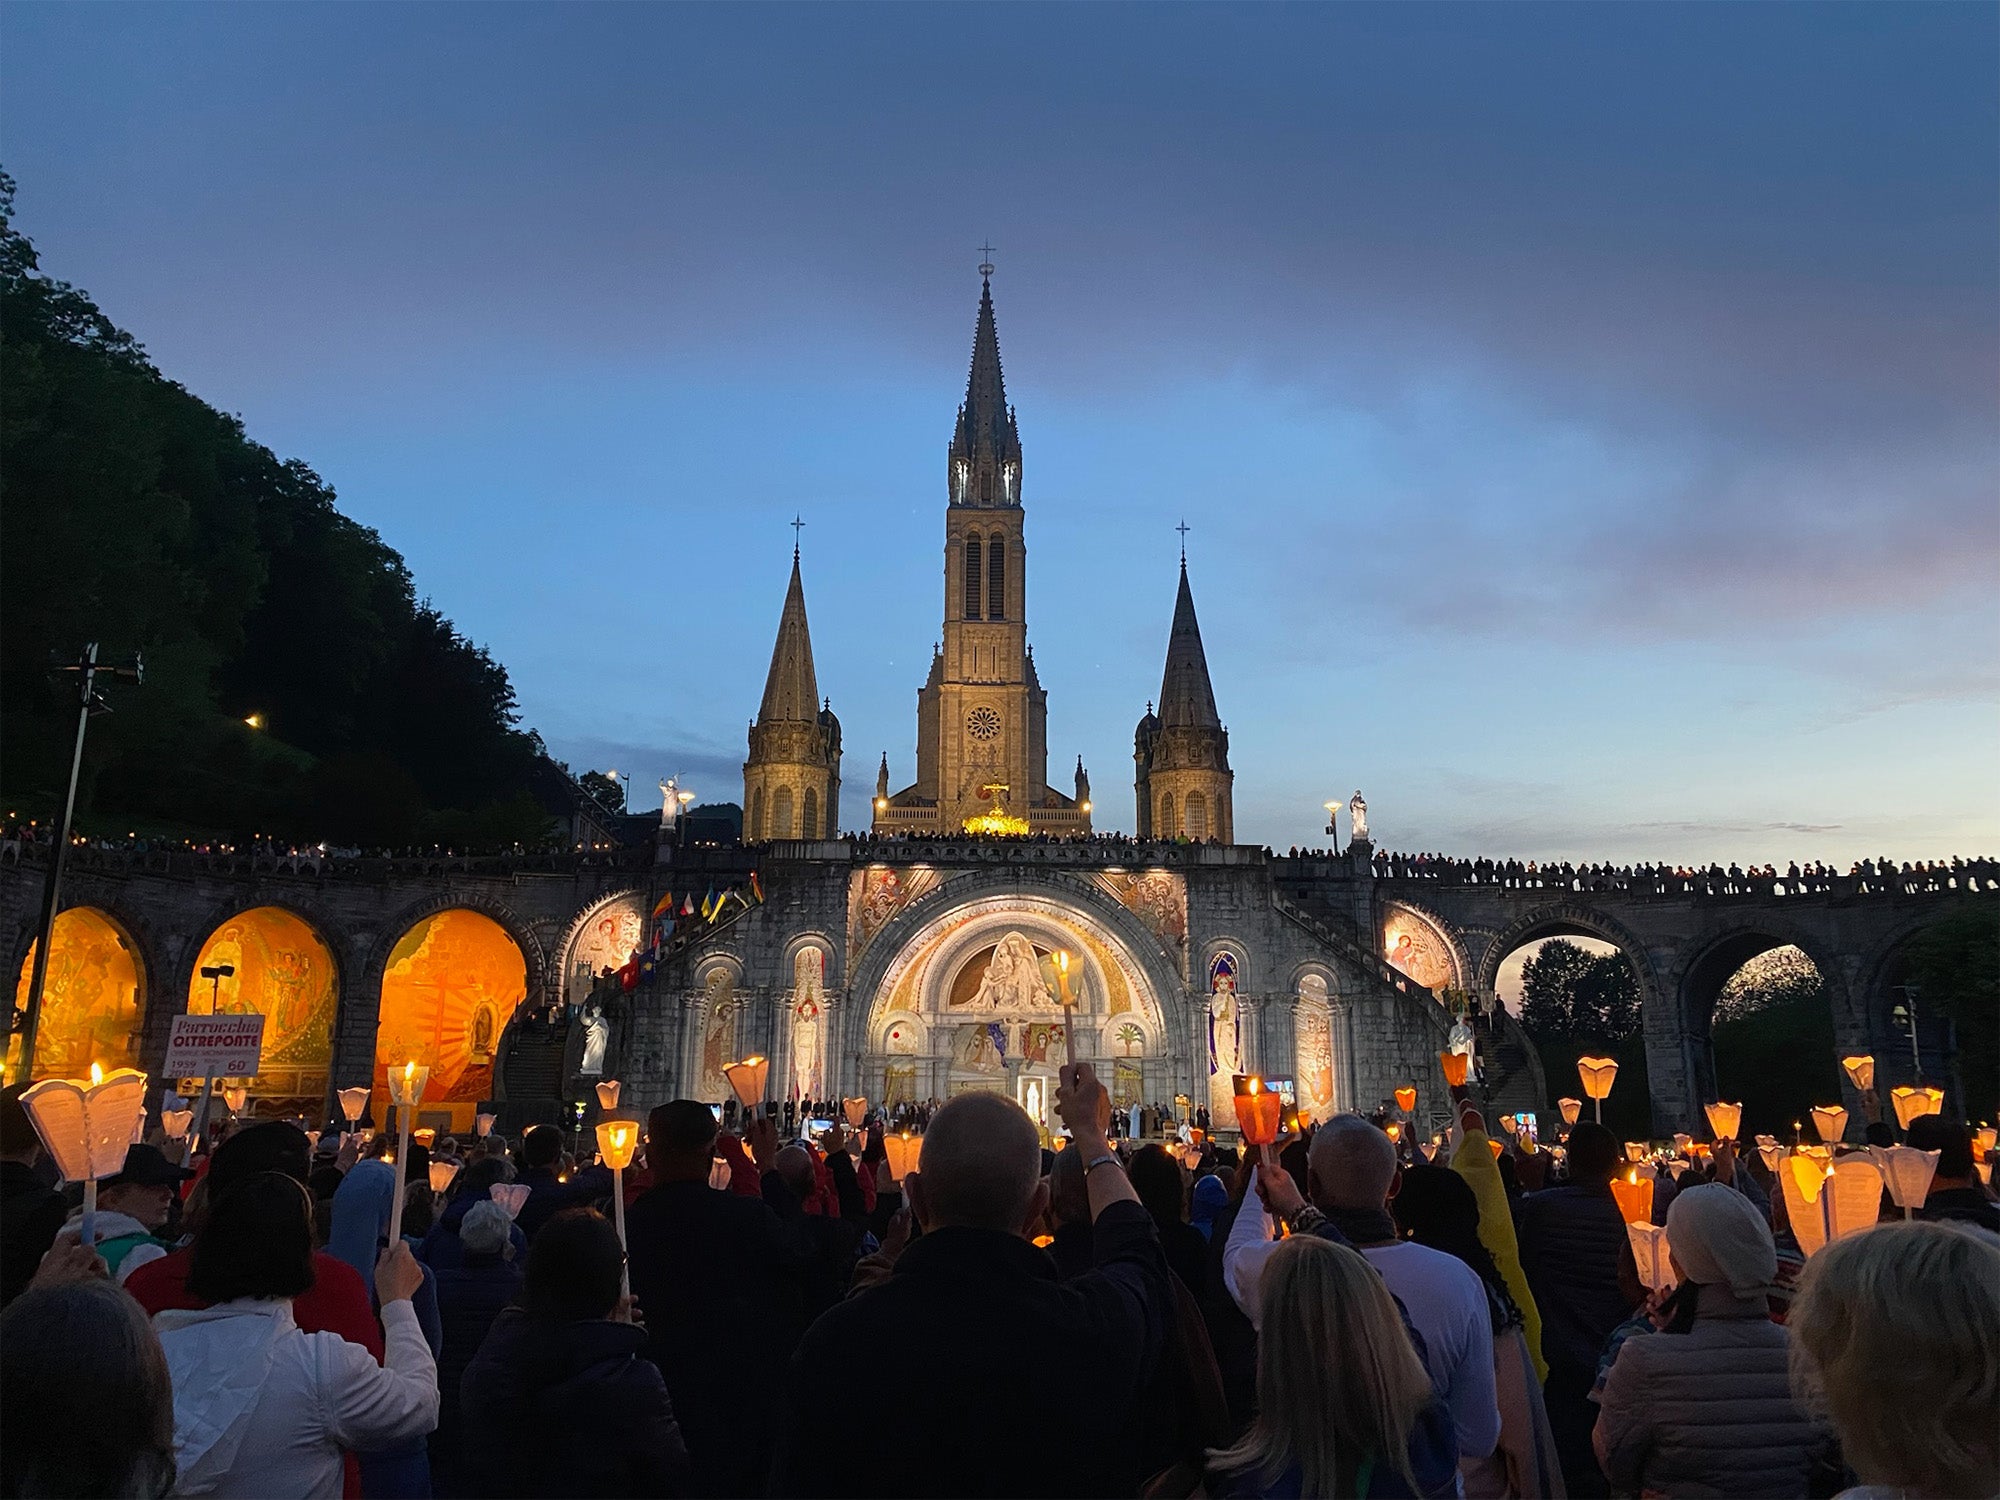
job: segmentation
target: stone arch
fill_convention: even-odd
[[[369,1042],[372,1119],[387,1120],[386,1069],[406,1056],[433,1066],[432,1082],[419,1109],[421,1117],[446,1120],[454,1131],[469,1128],[481,1100],[496,1096],[495,1067],[504,1047],[506,1030],[523,1008],[544,996],[549,976],[544,952],[529,923],[502,903],[479,897],[442,895],[404,909],[371,954],[364,992],[374,997]],[[343,1043],[360,1020],[342,1015]],[[494,933],[511,944],[512,956],[492,944]],[[521,964],[518,981],[511,967],[515,955]]]
[[[152,979],[158,971],[127,918],[106,903],[82,902],[65,906],[57,913],[37,1028],[34,1070],[36,1077],[87,1077],[93,1061],[107,1069],[140,1065],[149,1009],[159,1002]],[[26,1006],[37,933],[30,928],[16,947],[15,1007]],[[9,1036],[6,1055],[8,1080],[18,1079],[20,1034]]]
[[[818,794],[816,788],[808,787],[803,793],[800,837],[808,840],[820,838]]]
[[[1160,798],[1157,836],[1171,840],[1179,834],[1179,828],[1176,819],[1176,806],[1172,791],[1162,791]]]
[[[1708,925],[1682,946],[1668,981],[1673,999],[1673,1019],[1680,1030],[1690,1085],[1703,1104],[1717,1098],[1713,1032],[1715,1004],[1724,986],[1744,964],[1769,951],[1796,946],[1812,960],[1825,986],[1825,997],[1837,1020],[1844,1010],[1845,983],[1839,968],[1817,937],[1779,915],[1761,912],[1753,916]]]
[[[290,901],[261,901],[249,906],[233,903],[203,928],[205,935],[189,961],[182,1002],[187,1014],[208,1014],[218,995],[225,1011],[250,1010],[267,1016],[260,1073],[247,1084],[253,1097],[281,1100],[281,1111],[311,1115],[319,1112],[329,1088],[344,974],[342,961],[322,923]],[[199,975],[203,967],[227,964],[236,972],[219,987]]]
[[[983,579],[982,560],[982,545],[980,533],[973,531],[968,533],[963,543],[964,576],[963,581],[964,597],[962,615],[965,620],[979,620],[982,616],[981,604]]]
[[[1386,961],[1433,993],[1447,988],[1464,990],[1475,971],[1462,941],[1449,922],[1427,906],[1401,899],[1391,899],[1382,904],[1381,950]],[[1399,951],[1409,967],[1398,961]]]
[[[1006,619],[1007,544],[1004,532],[995,530],[988,539],[988,555],[986,617],[989,621]]]
[[[1953,904],[1902,920],[1875,941],[1853,966],[1854,982],[1844,996],[1847,1005],[1835,1009],[1836,1036],[1843,1049],[1872,1052],[1877,1058],[1877,1088],[1886,1102],[1889,1087],[1915,1082],[1908,1033],[1895,1027],[1890,1013],[1903,998],[1896,987],[1907,980],[1908,945],[1931,926],[1967,908]],[[1949,1022],[1920,1003],[1918,1033],[1926,1082],[1948,1088],[1946,1113],[1961,1107],[1956,1092]]]
[[[774,791],[770,805],[770,822],[766,832],[766,837],[773,840],[790,839],[796,836],[794,821],[795,796],[791,785],[781,785]]]
[[[633,948],[644,945],[648,910],[645,892],[635,885],[605,893],[589,902],[569,921],[555,950],[559,957],[554,977],[566,1000],[576,1004],[587,994],[592,978],[607,965],[615,969],[624,964]]]

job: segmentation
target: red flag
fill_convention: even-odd
[[[670,891],[663,895],[652,911],[652,918],[657,919],[669,912],[673,904],[673,898]]]
[[[635,989],[639,981],[640,953],[635,949],[627,962],[618,972],[622,990],[629,991]]]

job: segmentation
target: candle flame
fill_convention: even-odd
[[[91,1083],[93,1087],[101,1083],[103,1078],[103,1069],[99,1063],[93,1062],[90,1069]]]
[[[415,1064],[413,1060],[406,1062],[405,1073],[405,1078],[406,1086],[413,1081],[414,1071]]]
[[[1066,974],[1069,967],[1069,955],[1066,950],[1059,950],[1056,956],[1059,969]]]

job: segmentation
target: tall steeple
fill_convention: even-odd
[[[982,287],[965,402],[961,405],[948,455],[948,481],[951,504],[963,506],[1019,506],[1020,498],[1021,449],[1015,414],[1006,401],[990,282],[991,262],[981,264]]]
[[[1163,727],[1190,726],[1214,729],[1221,728],[1186,568],[1183,558],[1159,701],[1158,718]]]
[[[1135,732],[1135,781],[1137,828],[1141,837],[1233,842],[1233,775],[1228,764],[1228,735],[1218,715],[1183,554],[1159,702],[1142,717]]]
[[[744,840],[753,843],[776,839],[833,837],[838,824],[841,725],[819,694],[803,591],[799,549],[795,546],[793,564],[758,718],[749,729],[749,756],[744,765]]]
[[[814,722],[820,703],[802,583],[799,553],[795,546],[794,562],[757,722],[761,725],[783,722]]]

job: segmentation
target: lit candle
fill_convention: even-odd
[[[600,1155],[614,1173],[614,1220],[621,1247],[627,1247],[626,1220],[622,1176],[624,1170],[633,1160],[639,1140],[639,1127],[636,1121],[625,1119],[602,1120],[596,1127]],[[629,1270],[628,1266],[621,1269],[621,1290],[624,1295],[630,1295]]]
[[[388,1073],[389,1090],[398,1115],[398,1147],[395,1160],[396,1190],[392,1196],[387,1245],[391,1250],[399,1243],[405,1198],[404,1165],[407,1161],[415,1110],[420,1102],[428,1080],[429,1067],[417,1065],[412,1059],[400,1072],[391,1068]]]
[[[84,1195],[80,1244],[94,1247],[97,1181],[121,1170],[139,1121],[144,1119],[147,1075],[124,1067],[106,1075],[100,1064],[92,1063],[89,1081],[47,1078],[21,1093],[20,1102],[63,1179],[83,1183]]]

